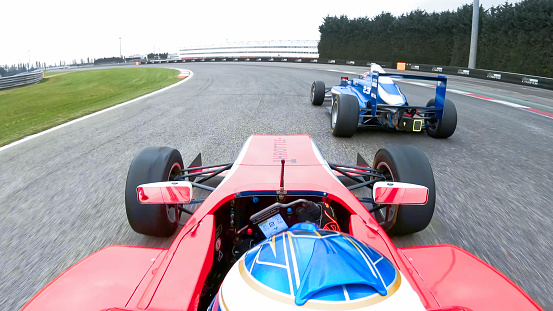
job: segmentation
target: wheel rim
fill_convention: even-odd
[[[387,205],[386,208],[380,209],[376,212],[382,221],[379,220],[381,226],[385,228],[391,227],[395,223],[395,219],[397,214],[398,205]],[[387,180],[391,179],[392,181],[396,181],[390,168],[387,163],[381,162],[377,165],[376,169],[380,171],[385,176]],[[388,217],[386,217],[386,213],[388,210]]]
[[[331,128],[334,129],[336,124],[337,118],[337,111],[338,99],[336,98],[337,99],[333,100],[331,112]]]
[[[310,98],[312,102],[313,101],[315,94],[315,85],[313,84],[311,88],[311,94]]]
[[[179,212],[178,205],[176,204],[167,204],[166,207],[167,219],[168,219],[170,223],[174,223],[178,222],[178,216]],[[170,170],[169,175],[167,179],[169,181],[174,180],[175,176],[177,176],[181,170],[181,167],[179,163],[174,163]]]

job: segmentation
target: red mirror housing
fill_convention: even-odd
[[[373,199],[376,204],[391,204],[414,205],[423,205],[427,203],[428,199],[429,189],[424,186],[413,184],[398,182],[376,182],[373,187]]]
[[[137,190],[138,201],[142,204],[184,204],[189,203],[192,199],[192,184],[187,181],[168,181],[164,182],[160,182],[138,185]]]

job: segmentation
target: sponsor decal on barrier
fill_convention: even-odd
[[[351,65],[355,65],[355,61],[347,61],[346,64]]]
[[[521,105],[506,101],[492,98],[480,95],[452,89],[448,89],[447,91],[450,92],[463,95],[488,101],[493,102],[511,107],[521,109],[533,113],[553,119],[553,113],[546,112],[542,111],[526,106]],[[402,80],[402,82],[425,87],[433,87],[432,85],[424,84],[406,80]],[[375,100],[377,95],[371,94],[371,98],[374,95]],[[532,78],[524,77],[528,79],[532,79]],[[537,81],[539,79],[533,79]]]
[[[468,76],[480,79],[491,79],[504,82],[517,83],[517,84],[548,89],[553,89],[553,78],[534,76],[528,76],[525,74],[501,72],[501,71],[496,72],[489,70],[464,68],[455,66],[447,66],[424,64],[419,65],[411,63],[407,63],[405,67],[409,70],[431,72],[439,74],[444,74],[443,73]],[[367,66],[370,66],[371,62],[367,62]]]
[[[328,60],[328,63],[334,64],[336,61],[334,60]]]
[[[537,79],[527,77],[523,77],[522,79],[522,83],[528,84],[536,86],[538,86],[539,82],[539,80]]]

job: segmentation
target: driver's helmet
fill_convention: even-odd
[[[367,78],[366,77],[371,75],[372,74],[370,73],[375,71],[379,73],[386,73],[383,68],[379,65],[375,63],[371,63],[371,65],[369,71],[364,73],[363,76],[363,78]]]
[[[312,310],[425,310],[417,294],[394,265],[388,259],[366,244],[344,233],[320,229],[313,223],[300,223],[293,226],[287,231],[279,233],[263,241],[248,251],[235,263],[226,276],[217,294],[208,310]]]

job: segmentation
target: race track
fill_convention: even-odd
[[[392,240],[399,246],[438,244],[454,244],[468,250],[497,268],[520,286],[546,310],[553,310],[553,296],[549,293],[553,285],[553,222],[552,218],[553,176],[553,119],[508,106],[454,93],[446,95],[456,104],[459,121],[455,134],[447,140],[436,140],[424,134],[392,133],[380,130],[358,131],[352,139],[334,138],[329,131],[329,115],[325,108],[312,106],[308,101],[312,80],[323,80],[328,87],[338,83],[341,76],[356,76],[338,71],[362,73],[366,67],[301,64],[241,63],[191,63],[159,65],[165,67],[190,69],[195,74],[190,80],[164,92],[38,137],[0,152],[0,202],[2,209],[0,250],[0,310],[17,310],[49,281],[82,258],[103,247],[114,244],[167,247],[172,239],[150,238],[133,232],[127,222],[124,206],[124,189],[127,170],[135,153],[143,147],[157,145],[171,146],[180,150],[186,163],[200,151],[205,164],[233,162],[245,140],[252,134],[311,134],[328,161],[354,165],[357,151],[370,162],[378,148],[390,144],[416,144],[426,152],[433,168],[437,187],[436,213],[429,227],[421,233]],[[452,76],[447,87],[519,102],[528,101],[540,105],[541,110],[553,109],[553,91]],[[400,83],[411,104],[424,105],[433,95],[433,89],[410,84]]]

